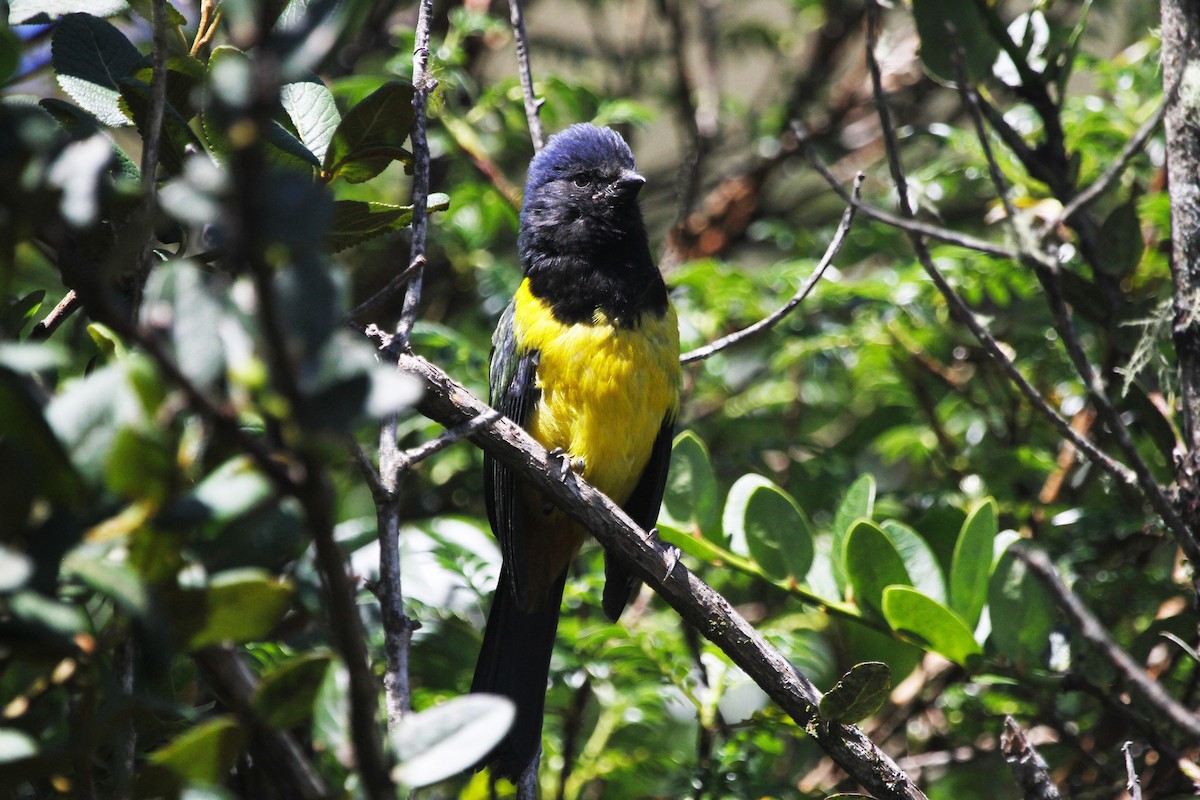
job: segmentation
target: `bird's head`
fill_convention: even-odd
[[[532,247],[545,254],[587,254],[591,248],[606,247],[629,238],[646,237],[636,195],[646,181],[636,170],[632,152],[622,137],[613,130],[588,124],[576,124],[553,136],[530,164],[521,214],[521,250],[526,254]]]

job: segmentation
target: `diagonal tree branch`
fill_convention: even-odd
[[[674,553],[636,526],[619,507],[572,472],[562,481],[560,464],[524,430],[505,417],[471,437],[473,442],[510,468],[575,519],[586,525],[605,548],[616,553],[669,604],[734,661],[851,776],[880,800],[917,800],[925,797],[906,774],[856,727],[825,722],[817,714],[821,693],[719,594],[679,563]],[[434,365],[417,356],[405,354],[399,357],[399,370],[421,380],[426,390],[417,410],[448,428],[459,426],[492,411]]]

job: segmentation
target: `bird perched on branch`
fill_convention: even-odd
[[[679,399],[680,372],[678,322],[660,273],[652,258],[637,198],[643,183],[627,143],[613,130],[579,123],[555,135],[530,163],[517,240],[524,278],[494,333],[490,373],[491,404],[531,433],[534,439],[564,459],[564,478],[568,467],[613,499],[644,529],[652,528],[661,505]],[[537,762],[549,668],[568,566],[587,536],[586,530],[517,478],[507,467],[485,455],[485,485],[489,519],[503,551],[503,566],[489,615],[471,690],[508,696],[517,706],[515,725],[487,759],[493,775],[516,781]],[[606,552],[602,610],[615,622],[640,583],[612,553]]]

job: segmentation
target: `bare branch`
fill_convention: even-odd
[[[1061,291],[1059,265],[1053,254],[1036,252],[1034,244],[1026,244],[1026,238],[1016,224],[1016,212],[1008,196],[1008,187],[992,150],[984,123],[977,94],[968,82],[964,65],[965,60],[953,26],[946,23],[956,44],[955,60],[957,86],[969,111],[986,160],[992,181],[1005,209],[1007,219],[1020,249],[1021,261],[1033,268],[1046,291],[1053,315],[1054,327],[1061,339],[1073,366],[1085,385],[1102,418],[1117,440],[1118,445],[1132,467],[1139,491],[1174,532],[1191,559],[1200,556],[1200,545],[1186,526],[1139,452],[1125,422],[1114,405],[1098,372],[1090,362]],[[1071,215],[1064,212],[1063,220]]]
[[[994,243],[914,219],[906,219],[869,204],[860,202],[857,207],[859,211],[867,217],[904,231],[986,254],[998,258],[1015,260],[1018,256],[1016,251]],[[851,194],[843,188],[813,147],[803,128],[797,123],[793,123],[793,131],[804,146],[809,162],[818,173],[848,205],[852,202]]]
[[[770,329],[794,310],[815,286],[840,250],[854,217],[858,204],[864,175],[860,172],[855,178],[850,202],[844,212],[836,232],[825,253],[808,278],[788,301],[769,316],[741,330],[721,338],[707,345],[684,354],[680,358],[681,363],[686,364],[705,359],[727,348],[735,345],[759,333]]]
[[[1090,459],[1125,484],[1137,487],[1138,479],[1134,472],[1099,449],[1095,444],[1072,429],[1069,421],[1050,405],[1048,400],[1024,377],[988,330],[978,319],[934,264],[923,236],[910,230],[909,237],[918,260],[948,304],[956,319],[966,326],[992,359],[1017,387],[1035,409],[1045,417],[1065,439],[1069,440]],[[908,186],[901,164],[895,128],[882,86],[881,72],[874,54],[876,44],[879,9],[876,0],[868,0],[867,29],[867,59],[890,168],[902,211],[909,219],[915,216],[908,195]]]
[[[1140,782],[1133,759],[1131,750],[1132,746],[1132,741],[1126,741],[1122,746],[1127,775],[1127,781],[1126,788],[1130,795],[1132,800],[1142,800],[1142,794]]]
[[[1050,593],[1059,607],[1074,622],[1074,630],[1123,676],[1133,691],[1139,695],[1160,714],[1162,718],[1193,738],[1200,737],[1200,716],[1178,702],[1165,691],[1162,686],[1150,678],[1131,656],[1118,645],[1077,595],[1072,592],[1061,579],[1047,555],[1023,542],[1016,542],[1011,549]]]
[[[438,437],[399,454],[396,469],[402,471],[410,469],[418,463],[463,439],[467,438],[492,425],[503,416],[498,411],[491,410],[455,428],[448,430]]]
[[[331,796],[329,790],[292,735],[266,725],[254,709],[253,696],[258,684],[257,677],[232,648],[213,646],[194,652],[192,657],[201,668],[206,680],[221,702],[237,716],[243,728],[249,732],[251,752],[257,756],[255,760],[271,777],[275,787],[290,797],[302,800],[317,800]]]
[[[1055,219],[1046,224],[1043,230],[1046,235],[1053,231],[1060,225],[1069,220],[1081,209],[1088,205],[1111,188],[1124,172],[1134,157],[1143,150],[1150,137],[1159,126],[1164,118],[1168,100],[1177,91],[1181,75],[1175,77],[1175,85],[1168,91],[1167,100],[1146,120],[1103,174],[1085,189],[1076,194],[1064,207]]]
[[[34,341],[41,341],[49,338],[60,325],[74,313],[81,305],[80,299],[73,288],[64,296],[51,312],[36,325],[32,330],[29,338]]]
[[[544,101],[537,99],[535,95],[530,65],[528,43],[523,15],[522,0],[509,0],[510,20],[513,32],[526,116],[533,145],[535,152],[540,151],[545,143],[545,136],[539,116],[539,110]]]
[[[753,678],[844,770],[881,800],[915,800],[926,797],[889,757],[864,736],[858,727],[826,723],[817,714],[821,693],[723,598],[675,559],[665,546],[638,527],[617,505],[573,473],[563,482],[559,463],[523,429],[504,417],[470,437],[474,442],[521,477],[575,519],[586,525],[605,548],[619,556],[689,623],[693,625]],[[490,409],[435,366],[417,356],[402,353],[398,362],[401,371],[421,379],[425,389],[418,411],[448,427],[456,427],[488,413]]]
[[[1049,774],[1048,766],[1012,716],[1006,716],[1004,729],[1001,734],[1001,751],[1022,791],[1023,800],[1060,800],[1061,795]]]
[[[427,215],[427,202],[429,191],[430,157],[426,133],[426,108],[429,94],[438,83],[429,73],[429,55],[432,0],[420,0],[418,20],[415,35],[413,66],[413,98],[414,120],[410,136],[413,153],[412,205],[413,209],[410,264],[423,264],[426,252]],[[393,357],[400,348],[407,348],[420,303],[423,280],[423,268],[418,266],[408,282],[403,308],[394,339],[389,343],[387,356]]]

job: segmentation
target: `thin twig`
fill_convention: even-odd
[[[397,460],[396,470],[403,471],[410,469],[418,463],[445,449],[455,443],[471,436],[492,425],[504,415],[493,409],[461,425],[446,431],[436,438],[400,453]]]
[[[402,272],[395,276],[381,289],[372,296],[358,305],[347,314],[343,321],[348,323],[370,311],[389,299],[402,288],[406,286],[415,274],[422,269],[427,262],[426,257],[422,254],[412,261]]]
[[[432,0],[421,0],[415,36],[413,64],[413,100],[414,120],[410,136],[413,154],[412,208],[413,206],[410,264],[424,264],[426,252],[427,215],[430,173],[430,157],[426,133],[426,108],[429,95],[438,82],[429,74],[429,55]],[[389,344],[387,356],[394,357],[399,349],[407,348],[420,303],[423,281],[423,268],[418,265],[408,283],[401,316],[396,329],[396,335]]]
[[[397,417],[394,413],[386,419],[379,433],[379,478],[375,493],[377,535],[380,551],[379,580],[376,593],[380,600],[385,656],[384,686],[389,728],[394,728],[412,706],[408,667],[412,633],[418,626],[404,611],[399,544],[399,483],[402,472],[397,449]],[[381,351],[385,361],[393,362],[400,351],[407,349],[420,301],[424,266],[426,262],[427,204],[429,189],[430,156],[426,133],[426,110],[429,93],[437,84],[428,72],[432,0],[421,0],[415,34],[413,62],[413,101],[414,119],[411,137],[414,158],[412,238],[409,267],[389,284],[389,288],[403,280],[407,285],[401,316],[394,336],[381,336]]]
[[[1082,600],[1067,587],[1060,577],[1046,554],[1019,541],[1010,550],[1023,562],[1050,593],[1059,607],[1074,622],[1074,629],[1107,661],[1125,678],[1132,690],[1138,694],[1166,720],[1174,726],[1194,738],[1200,738],[1200,717],[1171,697],[1160,684],[1151,679],[1134,659],[1115,642],[1099,621],[1084,604]]]
[[[1001,737],[1001,751],[1022,791],[1023,800],[1060,800],[1061,795],[1049,774],[1049,767],[1012,716],[1006,716]]]
[[[1137,773],[1131,750],[1133,742],[1127,740],[1121,747],[1123,753],[1127,775],[1127,781],[1126,788],[1130,795],[1132,800],[1142,800],[1142,794],[1140,780]]]
[[[964,324],[992,359],[1017,387],[1035,409],[1047,419],[1064,438],[1070,441],[1091,460],[1128,486],[1137,486],[1137,476],[1133,471],[1102,451],[1092,442],[1073,430],[1070,424],[1020,372],[992,335],[978,319],[934,264],[922,234],[909,231],[909,237],[919,262],[949,305],[956,319]],[[867,58],[874,95],[881,121],[884,142],[893,179],[897,189],[898,201],[905,216],[912,219],[915,215],[908,196],[908,185],[902,169],[895,129],[882,86],[881,72],[874,55],[879,10],[875,0],[869,0],[867,19]]]
[[[1003,246],[946,228],[912,219],[906,219],[872,205],[860,202],[857,209],[865,216],[911,234],[918,235],[975,251],[998,258],[1014,260],[1018,258],[1017,252]],[[793,131],[803,146],[810,164],[834,191],[847,203],[852,202],[850,196],[817,153],[805,131],[798,123],[793,123]]]
[[[213,37],[221,18],[221,11],[217,11],[213,16],[213,12],[216,6],[216,0],[201,0],[200,16],[196,36],[190,49],[190,55],[195,58],[200,51]]]
[[[1059,226],[1073,217],[1076,212],[1085,207],[1111,188],[1124,172],[1136,155],[1142,151],[1150,137],[1163,121],[1168,101],[1164,100],[1151,117],[1147,119],[1128,142],[1116,160],[1106,169],[1104,173],[1086,188],[1075,195],[1063,208],[1056,218],[1047,223],[1043,228],[1045,235],[1052,232]],[[1168,93],[1168,97],[1177,90],[1180,76],[1176,76],[1174,87]]]
[[[300,800],[317,800],[331,796],[329,789],[293,736],[286,731],[278,730],[265,724],[254,706],[253,698],[260,681],[240,655],[231,648],[212,646],[193,653],[193,658],[202,671],[207,682],[222,703],[237,716],[243,729],[250,733],[250,747],[257,763],[272,780],[272,786],[286,796]]]
[[[544,101],[536,98],[532,79],[527,38],[522,5],[522,0],[509,0],[510,20],[514,37],[519,72],[526,116],[532,142],[535,152],[540,151],[545,143],[545,135],[540,121],[539,110]]]
[[[1200,547],[1159,484],[1137,448],[1123,418],[1112,402],[1098,372],[1090,362],[1061,291],[1061,270],[1053,253],[1036,253],[1033,245],[1025,245],[1025,238],[1016,224],[1016,212],[1008,196],[1008,187],[991,147],[976,93],[968,83],[964,57],[953,26],[946,23],[955,42],[955,63],[958,88],[969,111],[995,188],[1005,208],[1006,216],[1021,252],[1021,261],[1032,266],[1045,289],[1053,316],[1054,326],[1074,367],[1087,389],[1102,418],[1111,431],[1134,472],[1140,492],[1176,534],[1189,558],[1200,558]],[[1063,220],[1071,216],[1063,213]]]
[[[60,325],[67,319],[82,305],[76,292],[72,289],[64,296],[51,312],[36,325],[31,331],[29,338],[34,341],[42,341],[50,337]]]
[[[1021,234],[1016,227],[1016,211],[1009,196],[1008,186],[993,152],[988,134],[984,122],[978,95],[969,82],[966,67],[966,60],[961,41],[953,23],[946,21],[946,27],[954,44],[953,59],[956,76],[956,85],[964,104],[968,108],[978,140],[983,151],[992,182],[1003,205],[1007,222],[1011,227],[1016,238]]]
[[[705,359],[729,347],[737,344],[763,331],[770,329],[794,310],[815,286],[840,250],[854,217],[858,204],[864,175],[860,172],[855,178],[850,203],[845,210],[836,232],[825,253],[808,278],[788,301],[769,316],[741,330],[721,338],[707,345],[684,354],[680,358],[682,365]]]

